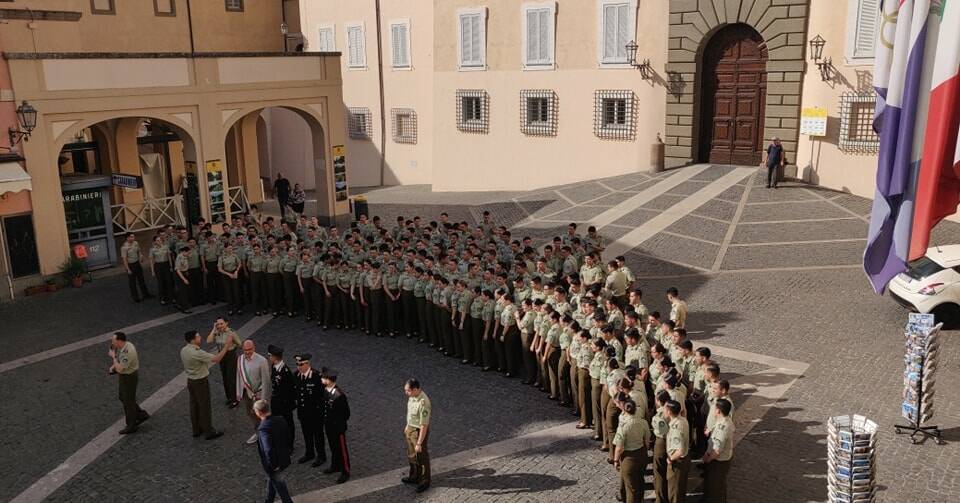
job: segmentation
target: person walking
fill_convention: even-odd
[[[407,444],[407,454],[410,471],[408,476],[403,478],[402,482],[416,485],[416,493],[422,493],[430,487],[430,464],[428,448],[428,440],[432,407],[431,403],[418,380],[410,379],[405,383],[404,391],[408,398],[406,425],[404,433]]]
[[[779,175],[778,168],[782,169],[785,165],[785,159],[784,150],[779,137],[773,135],[772,142],[767,148],[764,164],[767,169],[767,181],[766,188],[772,188],[776,189]]]
[[[278,495],[283,503],[293,503],[285,478],[282,473],[290,464],[292,446],[290,443],[286,420],[272,416],[270,403],[266,400],[260,399],[253,403],[252,410],[258,420],[257,432],[255,438],[258,445],[258,452],[261,463],[267,477],[267,491],[266,502],[273,502]]]
[[[119,393],[119,399],[122,403],[126,423],[126,427],[120,430],[119,434],[128,434],[136,432],[140,424],[150,418],[149,414],[140,407],[136,399],[136,393],[138,382],[138,374],[139,362],[137,352],[133,344],[127,341],[126,333],[117,331],[113,334],[108,356],[113,360],[108,373],[118,375]]]
[[[226,401],[226,405],[230,408],[234,408],[238,405],[236,381],[237,348],[241,345],[240,337],[229,326],[225,318],[221,317],[216,319],[213,327],[207,337],[207,344],[217,343],[218,352],[227,347],[229,341],[230,348],[227,351],[226,357],[219,361]]]
[[[133,301],[137,303],[141,302],[141,300],[153,297],[148,290],[146,285],[141,262],[143,257],[139,245],[133,233],[127,233],[124,244],[121,246],[120,253],[121,259],[127,274],[129,288]]]
[[[278,173],[273,185],[274,193],[280,208],[281,220],[285,220],[287,206],[288,206],[290,198],[290,182],[280,173]]]
[[[257,442],[257,429],[259,420],[253,409],[253,404],[258,400],[262,399],[270,402],[272,395],[270,368],[267,359],[256,353],[255,343],[251,339],[247,339],[242,344],[242,354],[239,358],[236,365],[236,379],[237,401],[243,400],[245,410],[253,422],[254,434],[247,440],[247,444],[253,444]]]
[[[272,391],[271,406],[274,413],[286,419],[290,445],[292,450],[295,439],[295,423],[293,417],[293,412],[296,407],[296,385],[294,376],[292,372],[283,360],[283,348],[268,344],[268,359],[271,366],[270,370]]]
[[[294,379],[297,412],[303,434],[305,449],[305,454],[297,461],[301,464],[314,460],[313,467],[318,467],[326,463],[326,448],[324,444],[324,422],[325,400],[323,385],[321,379],[321,374],[311,367],[312,354],[302,353],[295,356],[297,368],[297,373]]]
[[[324,415],[324,423],[325,433],[331,452],[332,457],[330,466],[324,471],[325,475],[340,472],[340,475],[336,481],[338,484],[346,482],[350,477],[350,461],[345,434],[347,430],[347,422],[350,416],[350,411],[346,395],[337,387],[337,372],[329,369],[321,374],[321,379],[325,389],[325,399],[326,403]]]
[[[194,438],[204,434],[207,440],[212,440],[222,436],[224,432],[213,429],[208,376],[210,364],[222,361],[230,351],[235,349],[233,340],[229,339],[225,342],[218,353],[214,355],[201,349],[201,337],[199,332],[195,330],[189,330],[184,334],[186,345],[180,350],[180,355],[187,379],[187,387],[189,396],[190,416]]]

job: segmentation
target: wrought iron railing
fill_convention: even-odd
[[[145,231],[162,228],[168,225],[180,226],[185,225],[182,194],[159,199],[147,199],[143,201],[115,205],[111,206],[112,221],[115,228],[120,233]]]

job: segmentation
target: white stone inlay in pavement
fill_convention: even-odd
[[[600,228],[616,221],[652,200],[708,169],[710,165],[704,164],[691,166],[683,169],[676,173],[665,178],[654,185],[632,196],[628,199],[604,212],[592,219],[589,224]]]
[[[194,308],[192,314],[176,313],[171,314],[107,332],[102,334],[54,348],[6,362],[0,363],[0,374],[28,365],[66,354],[111,340],[113,333],[119,331],[130,335],[174,322],[192,315],[203,313],[215,308],[216,306],[205,305]]]
[[[125,425],[124,419],[122,417],[48,473],[35,482],[11,501],[11,503],[38,503],[43,501],[117,443],[124,437],[118,433]],[[141,407],[149,413],[153,414],[186,388],[186,374],[182,372],[141,403]],[[269,317],[256,317],[243,325],[237,332],[241,339],[247,338],[264,326],[273,318]]]

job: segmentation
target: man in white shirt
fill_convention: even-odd
[[[260,422],[253,409],[253,404],[258,400],[262,399],[269,402],[272,395],[270,365],[266,358],[256,353],[254,343],[250,338],[242,343],[242,355],[238,358],[236,375],[237,385],[237,401],[242,400],[248,415],[251,419],[254,429],[254,434],[247,440],[247,444],[253,444],[257,443],[256,429]]]

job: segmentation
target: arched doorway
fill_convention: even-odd
[[[702,53],[702,68],[699,147],[699,161],[720,164],[754,165],[760,162],[762,153],[766,91],[766,74],[767,52],[761,35],[753,28],[745,24],[733,24],[719,30],[708,40]]]

